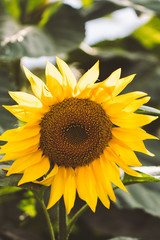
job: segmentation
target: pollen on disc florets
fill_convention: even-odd
[[[42,119],[40,124],[41,128],[40,133],[41,134],[40,141],[40,147],[46,157],[47,155],[51,162],[55,163],[59,166],[71,167],[75,168],[79,166],[83,166],[87,165],[94,160],[100,156],[107,145],[112,136],[111,133],[112,124],[104,110],[101,105],[95,102],[88,99],[82,99],[76,98],[70,97],[72,98],[67,98],[62,101],[51,106],[50,111],[46,113]]]

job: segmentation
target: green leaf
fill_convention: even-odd
[[[26,193],[25,191],[25,199],[21,200],[19,204],[18,203],[18,208],[23,211],[26,215],[32,217],[32,218],[36,216],[37,215],[36,206],[36,199],[34,197],[33,193],[31,191],[27,191]]]
[[[0,190],[0,196],[11,194],[22,190],[21,188],[17,187],[1,187]]]
[[[122,8],[126,7],[129,7],[134,9],[139,13],[155,14],[159,15],[160,9],[160,7],[159,0],[128,0],[129,1],[121,0],[122,1],[114,0],[98,0],[98,2],[102,2],[104,3],[104,7],[105,7],[105,3],[109,2],[108,1],[118,5],[119,6],[124,7]]]
[[[93,1],[94,0],[81,0],[83,4],[84,7],[87,7],[92,5]]]
[[[0,53],[0,60],[8,60],[19,59],[24,56],[35,57],[46,56],[50,56],[55,55],[59,53],[64,53],[71,50],[75,48],[81,43],[85,36],[84,23],[83,19],[78,10],[71,7],[67,5],[63,5],[57,9],[56,4],[55,6],[56,10],[52,12],[52,14],[47,21],[47,16],[44,17],[46,21],[42,27],[38,27],[33,25],[20,25],[9,16],[5,14],[0,15],[0,22],[1,26],[0,31],[0,46],[1,44]]]
[[[24,56],[34,57],[38,57],[44,55],[52,55],[54,51],[54,46],[48,34],[41,29],[33,26],[26,26],[22,27],[11,18],[6,15],[4,16],[0,16],[1,29],[0,30],[0,42],[1,46],[0,53],[0,60],[8,60],[19,59],[23,57]]]
[[[140,27],[136,30],[134,31],[133,36],[141,42],[146,48],[151,49],[152,49],[152,51],[155,46],[159,47],[160,41],[160,20],[159,18],[154,16],[150,21]]]
[[[129,185],[126,187],[129,193],[129,194],[119,189],[116,190],[116,206],[120,208],[127,209],[142,209],[146,212],[152,215],[160,217],[160,200],[159,202],[160,196],[160,183],[158,182],[152,182],[148,183],[142,183]]]
[[[122,180],[125,186],[126,185],[132,184],[134,183],[151,182],[160,182],[160,167],[152,166],[148,166],[144,167],[135,167],[134,169],[140,173],[140,177],[136,177],[129,175],[125,173],[123,178]]]
[[[35,1],[31,0],[27,0],[27,12],[29,12],[33,11],[35,8],[40,7],[38,8],[42,7],[42,5],[46,3],[46,0],[37,0]]]
[[[80,10],[83,16],[85,21],[89,21],[94,19],[102,17],[106,15],[108,15],[115,11],[120,9],[123,8],[123,7],[113,2],[108,1],[104,1],[100,0],[102,1],[93,1],[92,5],[88,6],[90,7],[84,8],[83,8]]]
[[[141,173],[141,177],[135,177],[125,174],[123,178],[123,183],[125,184],[129,194],[127,194],[119,189],[116,190],[116,194],[117,198],[116,205],[121,208],[139,208],[155,216],[160,216],[160,204],[159,200],[160,196],[160,167],[158,166],[151,166],[147,167],[139,167],[133,168]],[[135,183],[140,183],[138,184],[133,184]]]
[[[67,5],[61,5],[63,6],[59,7],[58,11],[52,15],[50,17],[44,26],[44,29],[49,33],[53,40],[55,48],[55,50],[54,54],[61,53],[63,53],[74,49],[78,47],[79,45],[83,40],[85,36],[84,22],[82,17],[80,14],[79,10],[73,8]]]
[[[144,106],[142,106],[135,112],[145,114],[157,115],[155,116],[159,115],[160,117],[160,110],[152,107],[146,106],[142,105]]]
[[[22,176],[22,174],[13,174],[9,176],[6,176],[6,171],[2,169],[8,168],[11,166],[7,164],[2,164],[4,165],[0,165],[0,187],[8,187],[17,186],[18,183]],[[32,183],[26,183],[22,185],[21,184],[20,188],[31,190],[37,190],[41,189],[41,185]]]
[[[14,128],[17,123],[17,119],[8,111],[1,106],[3,105],[12,105],[14,102],[11,98],[8,93],[9,90],[15,90],[16,88],[16,87],[10,74],[9,75],[9,70],[7,66],[5,65],[3,66],[1,66],[0,71],[0,108],[0,134],[1,134],[6,130],[12,128]]]
[[[17,19],[19,19],[20,15],[20,13],[19,0],[2,0],[3,4],[4,4],[5,8],[8,12],[9,13]]]

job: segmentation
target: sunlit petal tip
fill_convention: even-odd
[[[152,157],[154,157],[156,155],[147,150],[146,154]]]
[[[52,205],[48,203],[47,207],[46,208],[48,211],[52,206],[54,205]]]
[[[12,173],[13,172],[10,173],[8,168],[8,172],[7,171],[6,176],[10,176]],[[7,170],[6,168],[2,170]]]
[[[22,185],[23,183],[24,182],[20,180],[17,185],[18,186]]]
[[[46,62],[45,75],[49,75],[53,74],[53,71],[56,71],[56,74],[58,71],[59,75],[60,75],[59,71],[57,69],[52,63],[47,60]],[[54,74],[53,77],[55,77]]]
[[[11,97],[15,95],[14,92],[15,91],[8,91],[8,92]]]
[[[65,62],[60,58],[56,56],[56,61],[59,68],[60,69],[62,68],[60,67],[67,66],[69,68],[68,64]]]
[[[112,73],[113,75],[114,73],[117,78],[118,79],[120,79],[121,74],[122,70],[123,69],[119,68]]]
[[[2,170],[7,171],[6,175],[6,177],[9,170],[9,168],[2,168]]]
[[[23,65],[23,69],[25,74],[28,79],[30,78],[28,77],[30,77],[32,73]]]
[[[9,106],[5,105],[3,105],[1,106],[8,110],[7,107]]]
[[[67,63],[65,62],[61,59],[57,57],[56,56],[56,61],[59,69],[62,75],[63,79],[63,85],[66,86],[66,85],[70,87],[73,90],[75,87],[77,83],[77,81],[73,73]]]

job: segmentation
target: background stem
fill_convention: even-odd
[[[47,210],[43,199],[42,194],[38,194],[37,191],[35,195],[39,202],[43,210],[44,214],[46,218],[46,220],[50,234],[51,238],[51,240],[55,240],[55,237],[52,222],[51,224],[51,220],[49,214]]]
[[[67,234],[66,218],[66,212],[64,202],[62,197],[59,201],[59,240],[66,240]]]
[[[68,238],[70,233],[73,226],[79,218],[89,207],[86,203],[71,219],[68,224],[67,229],[67,240]]]

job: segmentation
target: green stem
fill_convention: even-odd
[[[67,215],[66,217],[66,212],[64,202],[62,197],[59,201],[59,240],[66,240],[67,238],[66,239],[67,235],[67,229],[66,225],[67,227],[66,221]]]
[[[44,214],[46,218],[46,220],[50,234],[51,238],[51,240],[55,240],[55,237],[52,222],[51,224],[51,220],[49,214],[47,210],[42,196],[39,195],[41,194],[35,193],[35,195],[39,202],[43,210]]]
[[[73,226],[81,215],[90,207],[86,204],[71,218],[71,219],[68,224],[67,229],[67,240],[69,236],[72,228]]]

